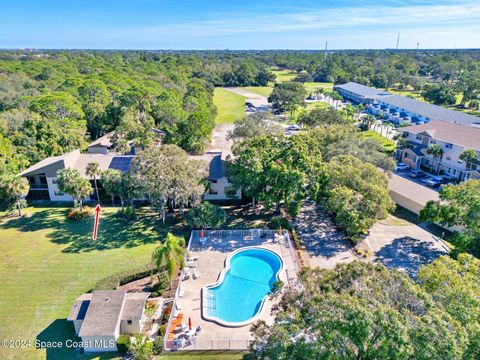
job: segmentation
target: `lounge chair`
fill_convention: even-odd
[[[197,264],[196,260],[191,260],[193,261],[187,261],[185,265],[188,268],[194,268],[198,265]]]
[[[182,286],[181,285],[179,291],[178,295],[179,297],[183,297],[185,292],[185,288]]]
[[[200,273],[197,271],[196,270],[193,274],[193,279],[198,279],[200,277]]]
[[[191,272],[190,268],[186,268],[184,271],[183,275],[182,280],[186,280],[190,278],[191,276]]]
[[[196,256],[195,256],[191,256],[187,258],[187,261],[196,261],[200,258]]]

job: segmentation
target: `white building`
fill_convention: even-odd
[[[131,293],[127,293],[122,290],[102,291],[84,294],[75,300],[68,317],[68,320],[73,322],[75,329],[76,335],[80,337],[83,347],[86,352],[98,352],[117,351],[116,341],[120,335],[127,334],[138,334],[142,332],[145,323],[146,317],[144,312],[146,301],[150,294],[145,292]]]

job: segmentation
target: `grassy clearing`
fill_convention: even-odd
[[[69,338],[74,338],[74,329],[72,324],[66,320],[74,299],[83,293],[92,289],[97,281],[109,275],[141,266],[149,262],[152,251],[169,230],[179,235],[185,233],[184,224],[173,218],[169,218],[166,225],[155,215],[144,210],[139,221],[129,221],[117,216],[116,209],[107,208],[102,211],[97,242],[90,239],[94,220],[73,221],[65,219],[66,208],[29,208],[25,211],[29,216],[21,219],[13,218],[0,218],[0,339],[24,339],[48,341],[64,341]],[[19,350],[0,348],[0,359],[66,359],[81,357],[72,350],[64,348],[36,350],[33,345],[27,349]]]
[[[386,152],[393,152],[395,149],[395,142],[382,136],[379,134],[373,131],[366,131],[361,133],[363,137],[368,138],[373,138],[381,142]]]
[[[320,88],[329,89],[331,90],[333,88],[334,84],[330,82],[307,82],[303,84],[308,92],[313,92],[318,89]]]
[[[245,114],[244,105],[245,107],[245,97],[231,92],[221,88],[215,88],[213,100],[218,112],[215,120],[217,124],[225,124],[232,123],[236,120],[242,118]]]
[[[242,89],[246,89],[245,90],[255,94],[267,97],[272,93],[273,89],[274,88],[270,86],[258,87],[249,86],[247,87],[242,87]]]
[[[283,82],[292,81],[297,75],[296,73],[290,70],[272,70],[276,77],[276,82]]]

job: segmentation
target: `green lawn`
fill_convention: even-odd
[[[385,151],[389,153],[394,151],[395,149],[395,142],[382,136],[376,132],[372,131],[369,131],[371,130],[360,133],[366,138],[373,138],[379,140],[382,144],[385,149]]]
[[[218,111],[216,119],[216,124],[223,124],[232,123],[236,120],[242,118],[245,114],[245,97],[231,92],[226,90],[222,88],[215,88],[214,94],[213,101]]]
[[[273,87],[269,86],[259,87],[249,86],[247,87],[242,87],[242,89],[244,89],[252,93],[267,97],[272,93],[273,89]]]
[[[74,329],[72,324],[66,320],[74,299],[92,288],[98,280],[113,274],[138,267],[148,263],[152,252],[166,233],[167,229],[172,229],[178,234],[184,234],[183,226],[171,217],[165,227],[157,216],[147,212],[136,221],[130,221],[117,216],[116,209],[107,208],[102,211],[97,242],[90,239],[94,220],[73,221],[65,219],[65,208],[29,208],[25,211],[29,216],[21,219],[13,218],[0,218],[0,339],[20,339],[50,341],[63,341],[74,336]],[[33,346],[25,350],[0,349],[0,359],[68,359],[80,356],[67,349],[36,350]]]
[[[296,73],[290,70],[272,70],[276,77],[276,82],[281,82],[292,81],[297,75]]]
[[[332,89],[334,84],[330,82],[307,82],[303,84],[308,92],[312,92],[320,88],[329,89],[331,90]]]

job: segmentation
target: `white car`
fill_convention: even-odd
[[[395,171],[397,171],[406,170],[410,168],[409,165],[408,165],[404,163],[398,163],[395,167]]]
[[[299,131],[300,129],[300,127],[298,125],[294,124],[290,125],[286,128],[286,130],[291,131]]]

